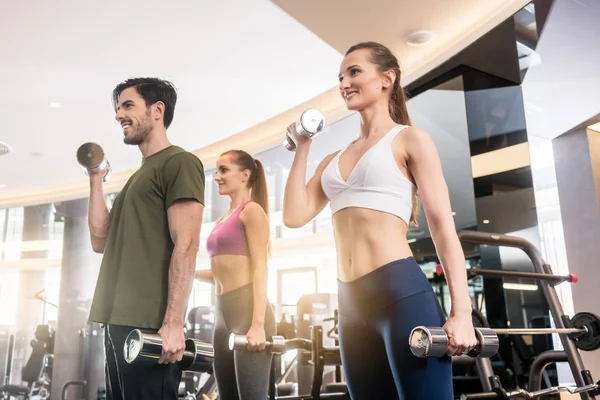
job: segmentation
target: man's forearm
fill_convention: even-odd
[[[168,301],[165,315],[163,325],[180,325],[183,327],[185,319],[185,313],[187,309],[189,297],[193,284],[196,260],[197,248],[192,248],[178,249],[176,245],[172,255],[169,271],[168,294]]]
[[[88,211],[88,225],[93,249],[100,252],[103,251],[110,224],[109,212],[105,202],[102,181],[93,177],[90,181],[90,195]]]

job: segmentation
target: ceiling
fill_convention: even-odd
[[[106,190],[118,190],[139,164],[141,159],[137,148],[123,145],[121,131],[111,107],[111,91],[117,83],[131,76],[158,76],[173,81],[178,88],[179,98],[169,136],[172,142],[196,153],[209,168],[221,151],[233,146],[258,152],[281,142],[281,133],[302,109],[309,106],[320,108],[331,121],[346,114],[336,90],[337,69],[346,48],[357,41],[376,40],[385,43],[399,55],[405,85],[439,65],[525,5],[525,0],[489,0],[485,2],[429,0],[415,2],[408,0],[379,0],[375,8],[373,2],[353,1],[231,0],[220,2],[161,2],[154,0],[92,3],[69,0],[58,2],[12,2],[0,0],[0,72],[5,78],[0,97],[0,115],[4,124],[0,139],[15,150],[0,157],[0,207],[34,204],[87,196],[88,187],[86,177],[76,163],[75,153],[81,143],[95,141],[104,148],[115,172]],[[434,41],[419,47],[409,46],[405,41],[410,32],[425,29],[435,32]]]

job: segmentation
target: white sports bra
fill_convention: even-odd
[[[342,179],[339,169],[339,160],[347,147],[338,153],[327,166],[323,172],[321,179],[321,184],[324,192],[330,201],[332,215],[342,209],[349,207],[356,207],[372,209],[392,214],[399,217],[408,224],[411,216],[413,195],[416,191],[416,187],[400,170],[393,155],[391,144],[396,135],[407,126],[403,125],[396,125],[374,145],[365,152],[349,175],[346,182]]]

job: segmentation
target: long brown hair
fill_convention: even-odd
[[[361,42],[349,48],[345,55],[347,55],[357,50],[364,49],[369,49],[371,54],[370,61],[377,66],[381,73],[393,70],[396,76],[390,95],[388,105],[390,116],[395,123],[402,125],[412,125],[408,112],[406,103],[407,97],[405,90],[401,86],[400,82],[401,78],[401,73],[398,61],[396,57],[388,47],[376,42]],[[412,210],[409,223],[418,227],[419,202],[415,193],[412,203]]]
[[[232,162],[237,165],[243,170],[250,170],[250,176],[248,182],[248,186],[250,190],[251,199],[262,207],[268,219],[269,217],[269,205],[268,190],[265,171],[263,166],[259,159],[254,159],[249,153],[242,150],[233,149],[221,154],[232,156]],[[269,239],[268,250],[270,254],[271,245]]]

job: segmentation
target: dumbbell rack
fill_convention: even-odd
[[[537,248],[531,243],[520,237],[474,231],[460,231],[457,236],[461,242],[474,244],[489,245],[518,248],[524,251],[533,263],[536,274],[553,275],[550,265],[545,262]],[[574,342],[566,335],[559,335],[568,362],[578,388],[594,385],[590,371],[584,368],[583,362]],[[556,328],[571,328],[570,318],[565,315],[554,285],[560,282],[544,279],[537,279],[551,312]],[[479,370],[482,375],[482,384],[484,380],[490,381],[490,385],[484,385],[484,390],[491,392],[499,387],[499,380],[494,376],[490,366],[483,364]],[[578,393],[582,400],[596,399],[594,395],[589,392]],[[482,398],[495,398],[493,397],[478,397]]]

